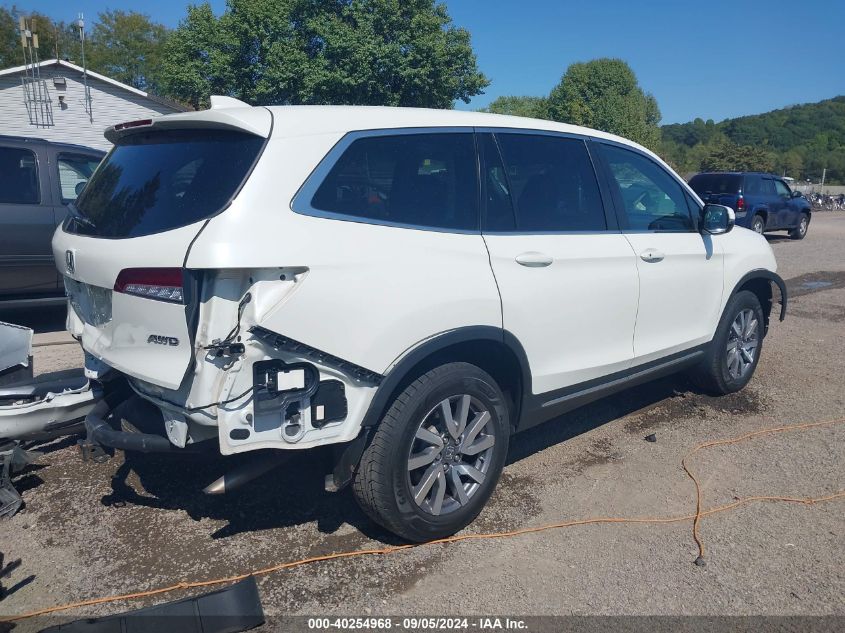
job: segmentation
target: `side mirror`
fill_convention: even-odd
[[[83,180],[76,183],[75,188],[75,193],[78,197],[79,196],[86,185],[87,184],[87,180]]]
[[[715,204],[706,204],[702,213],[702,232],[713,235],[723,234],[731,231],[735,223],[735,214],[734,210],[726,206]]]
[[[794,199],[797,198],[803,197],[803,195],[801,191],[798,191],[796,190],[791,192],[791,196],[790,197]]]

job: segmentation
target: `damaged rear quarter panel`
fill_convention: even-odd
[[[262,318],[259,325],[376,372],[384,374],[397,358],[421,341],[439,333],[469,325],[501,326],[500,301],[481,233],[454,233],[403,228],[300,215],[290,210],[290,202],[311,171],[342,135],[331,134],[271,139],[260,162],[239,197],[237,208],[213,218],[196,240],[188,259],[188,267],[201,269],[295,267],[308,269],[308,275],[296,292]]]

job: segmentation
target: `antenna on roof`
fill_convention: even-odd
[[[40,62],[38,57],[39,41],[37,31],[37,20],[33,17],[27,18],[20,15],[19,20],[20,34],[24,57],[24,74],[21,78],[24,95],[24,101],[28,111],[30,122],[38,127],[44,127],[52,125],[52,116],[51,103],[46,84],[40,77]]]
[[[85,109],[89,116],[89,121],[93,124],[93,117],[92,100],[89,86],[88,84],[87,67],[85,59],[85,41],[84,18],[83,13],[78,13],[78,18],[74,25],[78,28],[81,45],[81,56],[82,60],[85,100]]]

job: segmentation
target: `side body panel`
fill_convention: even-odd
[[[382,374],[406,351],[428,337],[465,325],[490,325],[501,327],[501,306],[481,233],[455,233],[394,227],[301,215],[292,211],[289,202],[313,167],[341,137],[334,134],[314,137],[273,139],[239,198],[239,206],[213,218],[199,235],[187,261],[188,268],[233,269],[288,267],[306,270],[302,283],[260,319],[263,327]]]
[[[638,313],[634,341],[635,364],[646,362],[710,341],[721,313],[719,309],[724,285],[723,256],[721,245],[712,236],[691,233],[631,233],[625,235],[637,255],[640,288]],[[643,259],[651,251],[658,251],[663,258],[657,261]]]
[[[491,261],[502,296],[504,327],[520,341],[528,356],[532,374],[532,387],[535,394],[552,391],[628,368],[633,358],[632,339],[637,312],[638,282],[633,252],[622,234],[616,232],[591,234],[514,235],[502,234],[486,235]],[[527,252],[540,252],[554,259],[548,267],[527,267],[517,263],[516,258]]]
[[[765,237],[748,230],[735,229],[726,234],[713,237],[714,242],[722,249],[724,258],[724,291],[718,313],[720,317],[738,282],[748,273],[758,270],[765,270],[773,273],[777,271],[777,263],[773,252]],[[712,327],[715,331],[715,322]]]
[[[0,202],[0,296],[10,296],[55,293],[57,289],[57,280],[49,242],[55,227],[51,180],[51,167],[47,148],[43,143],[5,142],[0,141],[0,148],[16,153],[21,152],[35,160],[37,175],[38,201],[32,203]],[[5,184],[12,188],[21,187],[26,183],[13,181]],[[15,169],[16,181],[21,174]]]

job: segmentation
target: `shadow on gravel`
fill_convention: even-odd
[[[0,601],[15,593],[35,580],[35,575],[30,575],[8,587],[4,585],[3,580],[11,576],[13,572],[21,566],[21,559],[17,559],[5,564],[4,554],[0,551]]]
[[[624,430],[629,433],[647,435],[664,425],[671,425],[678,419],[701,417],[712,411],[720,413],[753,415],[761,412],[763,406],[754,389],[748,387],[737,393],[716,397],[703,393],[682,373],[638,386],[611,396],[573,411],[513,437],[509,453],[508,464],[514,463],[556,444],[561,443],[613,421],[631,414],[640,413],[625,424]],[[611,450],[607,456],[612,459],[614,455]]]
[[[330,471],[327,451],[314,451],[307,453],[297,453],[280,466],[231,493],[219,496],[205,495],[201,489],[231,469],[254,456],[247,454],[221,459],[196,456],[171,456],[160,454],[126,454],[125,460],[111,480],[112,492],[101,499],[104,505],[115,507],[130,505],[186,512],[194,521],[206,518],[227,521],[227,525],[210,534],[213,539],[227,538],[241,533],[288,527],[315,522],[320,533],[333,534],[346,522],[368,537],[384,542],[399,543],[397,538],[374,524],[357,506],[349,489],[336,493],[326,492],[323,487],[324,474]]]
[[[507,464],[511,464],[522,460],[553,445],[561,443],[620,418],[651,406],[672,397],[694,389],[693,385],[683,376],[673,376],[649,383],[621,392],[575,410],[536,427],[514,436],[511,441]]]
[[[230,469],[254,457],[248,453],[222,459],[199,455],[127,454],[111,481],[112,492],[101,499],[104,505],[117,508],[128,505],[186,512],[194,520],[209,518],[228,523],[210,535],[215,539],[227,538],[238,534],[315,523],[322,534],[334,534],[345,522],[354,527],[366,537],[395,545],[403,541],[377,526],[358,508],[349,489],[336,493],[327,493],[323,487],[324,474],[330,472],[331,454],[327,449],[294,454],[287,462],[236,491],[223,496],[206,496],[201,489]],[[666,402],[668,407],[659,407],[632,426],[626,426],[625,431],[642,434],[649,426],[662,423],[666,417],[696,414],[699,408],[738,407],[745,411],[755,410],[756,402],[748,395],[742,402],[711,398],[694,391],[692,386],[684,377],[670,377],[620,393],[567,414],[512,438],[507,464],[512,464],[545,449],[627,415]]]

